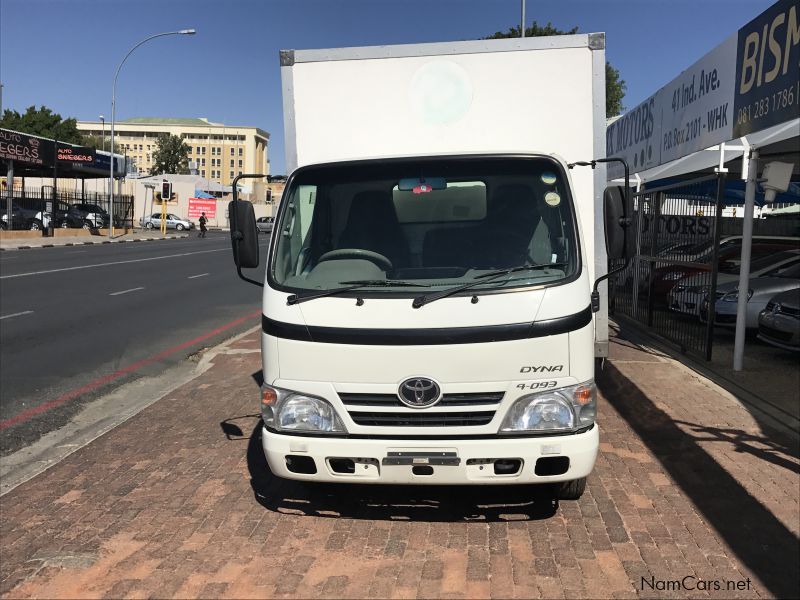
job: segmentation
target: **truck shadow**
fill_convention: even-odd
[[[597,374],[597,385],[602,394],[654,455],[702,517],[746,567],[759,577],[772,596],[780,598],[798,598],[800,594],[796,573],[800,558],[797,538],[759,499],[755,497],[699,444],[704,441],[736,441],[740,452],[747,451],[768,463],[776,464],[788,470],[787,476],[792,476],[793,466],[775,453],[783,449],[772,444],[765,449],[753,448],[752,442],[735,430],[722,430],[685,422],[693,431],[686,431],[653,401],[611,362]]]
[[[559,507],[550,489],[545,486],[407,486],[385,485],[352,485],[294,481],[277,478],[271,473],[261,446],[261,421],[253,430],[248,442],[247,459],[251,485],[256,500],[267,509],[279,513],[334,518],[344,518],[370,520],[399,520],[433,522],[478,521],[529,521],[551,518]]]

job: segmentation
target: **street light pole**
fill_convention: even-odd
[[[114,172],[114,148],[115,126],[115,99],[117,78],[122,67],[128,58],[138,47],[151,40],[160,37],[174,35],[195,35],[196,29],[183,29],[178,31],[166,32],[152,35],[139,42],[130,49],[117,68],[114,78],[112,89],[112,108],[110,138],[111,154],[110,178],[109,211],[110,222],[109,223],[109,239],[113,238],[113,210],[114,192],[113,188]]]
[[[104,115],[99,115],[99,119],[101,120],[102,128],[102,150],[105,151],[105,122]]]

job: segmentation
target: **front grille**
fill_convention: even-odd
[[[791,341],[792,336],[792,332],[786,332],[778,330],[768,326],[760,325],[759,329],[759,333],[765,336],[779,341],[786,342]]]
[[[796,317],[800,317],[800,309],[786,306],[787,305],[779,305],[779,312],[783,314]]]
[[[364,426],[409,427],[451,427],[480,426],[488,424],[493,418],[495,411],[459,412],[428,412],[398,413],[350,411],[350,416],[356,424]]]
[[[483,405],[498,405],[504,396],[503,392],[494,393],[480,392],[478,393],[444,394],[442,398],[435,406],[440,407]],[[340,392],[339,396],[345,406],[401,407],[406,407],[395,394],[372,394],[344,393]]]
[[[775,304],[774,302],[770,301],[769,301],[766,306],[765,310],[768,312],[772,312],[774,310]]]

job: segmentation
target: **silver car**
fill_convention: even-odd
[[[261,217],[256,220],[257,229],[258,233],[271,233],[273,228],[274,222],[274,217]]]
[[[756,277],[749,280],[747,294],[746,329],[756,329],[759,325],[759,316],[773,297],[782,292],[800,289],[800,264],[794,264],[776,272],[772,272],[769,277]],[[731,282],[718,287],[715,307],[716,313],[715,324],[723,326],[735,326],[738,300],[739,295],[738,282]],[[707,299],[701,311],[701,319],[706,321],[708,312]]]
[[[769,301],[766,307],[759,315],[758,339],[771,345],[789,350],[800,351],[800,288],[778,294]]]
[[[187,219],[183,219],[173,214],[166,214],[166,229],[175,229],[178,231],[189,230],[194,228],[194,223]],[[153,214],[139,219],[141,225],[148,229],[161,228],[162,217],[161,213],[153,213]]]

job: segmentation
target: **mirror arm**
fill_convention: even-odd
[[[589,161],[580,161],[568,164],[569,170],[577,166],[590,166],[593,170],[598,163],[618,162],[622,164],[624,168],[625,188],[625,209],[627,214],[630,198],[629,167],[627,161],[621,158],[615,157],[608,157],[606,158],[596,159]],[[600,297],[598,289],[600,283],[612,276],[626,269],[629,265],[631,259],[628,256],[622,266],[612,270],[595,280],[591,294],[591,307],[593,312],[598,312],[600,308]],[[619,219],[620,226],[628,228],[633,222],[631,216],[626,214],[625,216]]]
[[[235,254],[237,273],[240,278],[245,281],[263,288],[264,286],[263,282],[256,281],[245,276],[242,272],[239,259],[239,245],[244,236],[238,228],[237,217],[237,210],[233,209],[231,217],[231,225],[232,237],[236,242],[236,249]],[[238,189],[237,184],[240,178],[263,178],[264,174],[240,174],[235,177],[232,183],[232,190],[234,207],[236,207],[238,202]]]

